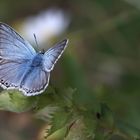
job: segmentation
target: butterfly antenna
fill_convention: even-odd
[[[34,35],[36,46],[37,44],[37,48],[39,48],[39,46],[37,40],[35,33],[32,35]]]

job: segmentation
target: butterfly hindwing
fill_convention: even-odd
[[[48,85],[50,76],[50,73],[42,70],[40,67],[35,67],[31,69],[24,78],[21,84],[21,87],[20,87],[24,94],[28,96],[35,95],[39,94],[39,93],[43,92]]]
[[[18,61],[8,60],[0,59],[0,85],[4,88],[9,88],[7,89],[14,88],[19,88],[20,86],[20,82],[21,84],[22,79],[26,73],[26,68],[27,70],[29,66],[28,66],[26,62],[17,60]]]

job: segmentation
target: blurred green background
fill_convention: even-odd
[[[39,16],[42,11],[42,13],[50,9],[55,9],[55,11],[60,10],[62,15],[64,14],[64,21],[56,28],[60,28],[66,22],[65,28],[60,32],[49,37],[42,43],[40,41],[37,34],[38,41],[41,46],[47,50],[47,46],[55,43],[64,38],[69,38],[69,42],[68,47],[62,58],[60,60],[51,74],[51,84],[55,87],[63,88],[70,87],[77,89],[82,93],[88,90],[92,92],[100,102],[106,103],[113,111],[118,118],[122,119],[140,129],[140,54],[140,4],[139,0],[86,0],[31,0],[0,0],[0,21],[8,24],[16,29],[22,36],[21,27],[30,19],[30,24],[34,30],[36,27],[34,22],[35,18]],[[33,118],[30,112],[18,114],[4,111],[0,111],[0,140],[38,140],[39,131],[43,126],[43,122]],[[47,25],[43,18],[36,18],[41,22]],[[45,38],[43,32],[41,37]],[[48,30],[49,35],[50,30]]]

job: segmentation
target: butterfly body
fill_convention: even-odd
[[[36,54],[36,55],[33,59],[31,63],[31,67],[42,67],[43,58],[43,54],[41,53],[40,53]]]
[[[68,42],[68,40],[66,39],[60,42],[53,47],[48,50],[49,51],[43,52],[36,52],[33,47],[8,25],[3,23],[0,23],[0,86],[4,88],[5,89],[9,89],[14,88],[18,89],[24,93],[24,95],[29,96],[36,95],[42,93],[47,87],[49,82],[50,74],[50,73],[53,69],[55,64],[58,60],[64,51]]]

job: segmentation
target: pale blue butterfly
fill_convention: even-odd
[[[3,23],[0,23],[0,86],[4,88],[5,89],[18,89],[23,92],[24,95],[29,96],[36,95],[42,93],[47,87],[49,82],[50,74],[50,73],[53,69],[55,64],[62,54],[67,46],[68,40],[66,39],[60,42],[53,47],[48,50],[49,51],[43,52],[36,52],[33,47],[16,32],[12,28],[7,25]]]

